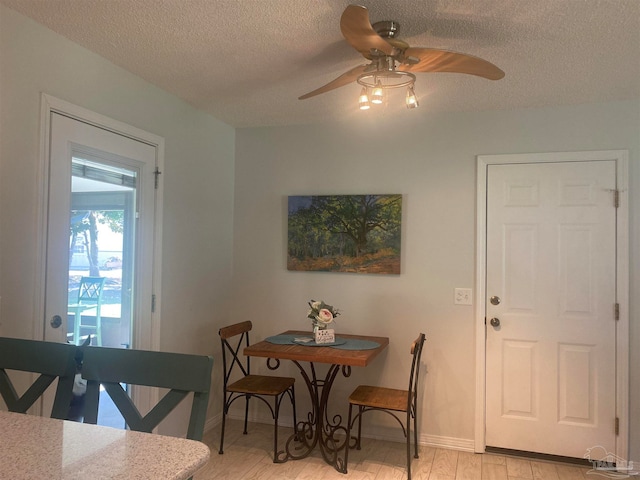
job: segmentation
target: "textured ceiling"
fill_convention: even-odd
[[[342,0],[0,0],[4,4],[235,127],[302,124],[368,116],[424,116],[435,111],[464,111],[537,107],[640,98],[640,0],[361,0],[369,10],[371,21],[394,20],[401,24],[400,37],[415,47],[441,48],[471,54],[489,60],[506,72],[505,78],[496,82],[468,75],[444,73],[419,73],[416,88],[421,108],[407,112],[402,98],[366,112],[358,112],[356,102],[360,89],[355,83],[301,102],[297,97],[322,85],[365,61],[342,37],[338,23],[343,10],[351,2]]]

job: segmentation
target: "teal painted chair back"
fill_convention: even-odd
[[[74,315],[74,329],[73,342],[79,345],[83,342],[81,336],[86,329],[95,332],[96,341],[98,346],[102,346],[102,327],[101,314],[102,298],[106,277],[93,277],[83,276],[80,282],[78,296],[75,302],[68,305],[68,313]],[[82,323],[82,315],[84,311],[95,308],[95,324],[90,324]]]
[[[74,378],[76,371],[76,347],[68,344],[0,337],[0,393],[10,412],[26,413],[57,378],[58,383],[51,413],[51,418],[66,419],[71,402]],[[12,370],[40,374],[22,395],[18,393],[8,373]]]
[[[127,425],[131,430],[150,432],[180,403],[193,391],[193,398],[189,423],[187,431],[187,439],[202,440],[210,392],[213,358],[208,356],[98,347],[88,347],[84,349],[82,372],[82,376],[87,382],[84,417],[84,423],[97,423],[97,419],[100,395],[100,385],[102,385],[124,418]],[[133,403],[122,384],[164,388],[169,390],[158,403],[144,417]]]

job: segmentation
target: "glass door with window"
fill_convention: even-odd
[[[155,145],[52,111],[50,118],[50,146],[48,172],[46,251],[45,257],[44,340],[82,344],[89,343],[95,347],[152,349],[152,302],[155,243],[155,177],[157,153]],[[100,424],[123,427],[124,421],[116,409],[105,408],[111,402],[106,395],[98,420]],[[142,412],[150,402],[150,392],[132,391],[132,398]]]

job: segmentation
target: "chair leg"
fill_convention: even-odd
[[[224,440],[225,428],[227,412],[228,409],[226,405],[223,409],[223,413],[221,431],[221,436],[220,443],[219,454],[223,454],[223,446]]]
[[[244,425],[244,429],[243,434],[247,435],[248,431],[247,432],[248,425],[248,417],[249,403],[250,395],[245,395],[245,410]]]
[[[96,338],[97,346],[102,346],[102,332],[101,317],[100,306],[98,306],[96,312]]]
[[[413,414],[414,424],[414,449],[415,451],[414,458],[419,458],[418,438],[417,421],[417,412]]]
[[[278,396],[274,396],[274,432],[273,439],[274,437],[273,450],[274,454],[273,455],[273,462],[277,464],[278,433],[278,423],[279,413],[280,401]]]
[[[361,435],[362,419],[364,406],[358,406],[358,432],[357,436],[356,449],[359,450],[361,449]]]
[[[411,434],[410,430],[411,426],[410,418],[408,418],[407,424],[406,429],[407,427],[406,438],[406,444],[407,464],[407,480],[411,480]]]

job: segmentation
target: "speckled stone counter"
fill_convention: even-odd
[[[200,442],[179,438],[137,432],[21,414],[0,411],[0,478],[32,480],[43,479],[50,480],[65,479],[150,479],[187,479],[208,462],[210,453],[208,447]]]

